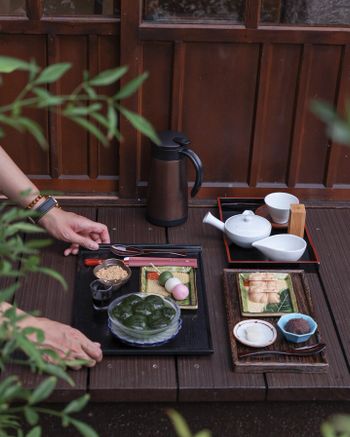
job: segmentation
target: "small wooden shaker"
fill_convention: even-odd
[[[291,209],[289,223],[288,228],[288,232],[289,234],[293,234],[302,238],[304,237],[305,223],[306,216],[306,212],[304,204],[291,204],[290,207]]]

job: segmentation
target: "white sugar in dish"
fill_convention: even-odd
[[[264,332],[259,325],[255,324],[251,325],[246,327],[245,332],[246,339],[250,342],[255,343],[260,343],[266,340],[266,336]]]

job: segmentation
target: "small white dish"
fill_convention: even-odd
[[[248,346],[257,348],[264,347],[268,346],[274,343],[277,337],[277,332],[274,326],[270,323],[263,320],[254,319],[250,319],[239,322],[235,325],[233,329],[233,333],[237,340],[244,344]],[[259,327],[261,335],[261,340],[256,342],[250,341],[247,338],[247,328],[252,327],[258,327]]]
[[[277,234],[266,238],[252,243],[252,246],[259,250],[269,259],[274,261],[295,262],[299,260],[305,252],[307,245],[306,241],[302,238],[291,234]]]

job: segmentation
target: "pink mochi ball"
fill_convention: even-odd
[[[176,300],[183,300],[187,298],[189,294],[189,290],[188,287],[183,284],[177,284],[171,291],[171,292],[173,296]]]

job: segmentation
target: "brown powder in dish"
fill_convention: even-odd
[[[285,331],[295,334],[301,335],[306,334],[310,332],[310,328],[309,324],[305,319],[301,318],[293,318],[288,321],[284,327]]]

